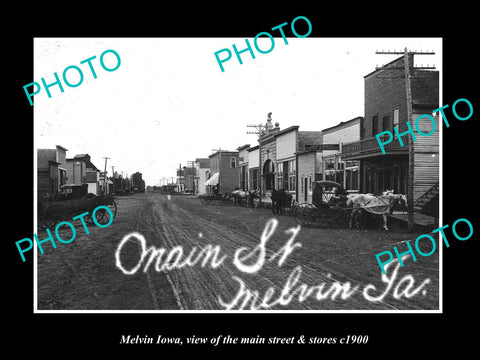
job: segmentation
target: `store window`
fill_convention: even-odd
[[[393,110],[393,126],[398,126],[399,124],[399,110],[398,108]]]
[[[276,188],[279,189],[283,188],[283,177],[284,173],[283,168],[284,163],[281,162],[277,164],[277,183]]]
[[[253,169],[255,170],[251,170],[250,183],[250,189],[253,190],[258,190],[258,169]]]
[[[358,190],[359,180],[358,182],[359,176],[358,163],[357,159],[352,161],[346,161],[345,164],[345,189],[348,190]]]
[[[289,188],[289,163],[290,162],[286,161],[284,162],[283,163],[283,181],[282,188],[286,190],[290,189]]]
[[[390,128],[390,118],[387,114],[386,116],[383,116],[382,121],[382,130],[385,131],[389,131],[394,129],[392,128]]]
[[[374,136],[377,135],[378,131],[378,115],[376,115],[372,117],[372,137],[376,137]]]
[[[296,190],[296,165],[295,160],[291,160],[289,163],[289,186],[288,190],[292,192]]]

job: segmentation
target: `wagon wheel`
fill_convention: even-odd
[[[54,204],[47,206],[38,219],[38,225],[42,230],[54,228],[57,223],[59,223],[62,218],[64,211],[63,207],[58,204]]]
[[[111,216],[109,212],[105,209],[103,208],[99,208],[95,213],[95,219],[98,224],[104,225],[108,224],[111,220]],[[113,218],[115,217],[115,213],[112,211],[113,216],[114,214]],[[110,208],[110,206],[107,207]],[[92,214],[93,216],[93,211]]]
[[[89,212],[88,218],[88,222],[92,223],[93,221],[92,216],[94,211],[96,207],[101,206],[105,206],[109,208],[113,216],[113,219],[115,219],[117,211],[117,206],[115,200],[111,199],[106,202],[102,204],[98,204],[98,203],[92,207],[92,208]],[[105,209],[101,208],[95,212],[95,217],[98,223],[103,225],[108,223],[110,220],[110,215]]]
[[[294,218],[297,224],[301,224],[301,213],[303,209],[303,207],[301,207],[298,205],[296,205],[292,210],[292,215]]]
[[[318,214],[318,209],[312,204],[307,204],[303,209],[301,216],[302,225],[306,226],[310,226],[316,219]]]
[[[293,214],[292,214],[297,224],[302,225],[303,225],[303,212],[307,203],[303,203],[296,205],[293,210]]]

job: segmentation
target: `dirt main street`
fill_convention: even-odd
[[[38,285],[37,302],[39,310],[220,310],[225,309],[326,310],[436,310],[439,306],[439,271],[438,252],[428,257],[417,256],[416,263],[410,258],[405,260],[405,266],[397,268],[398,262],[392,263],[383,278],[375,256],[379,251],[392,250],[394,245],[406,251],[405,240],[414,240],[418,235],[397,227],[390,231],[313,228],[302,227],[296,232],[297,224],[290,215],[275,216],[267,209],[215,205],[203,206],[197,198],[186,196],[171,196],[155,193],[146,193],[117,198],[118,212],[114,222],[108,228],[99,228],[89,223],[90,234],[86,235],[80,223],[77,227],[77,238],[70,244],[57,243],[57,249],[48,248],[43,255],[38,253]],[[120,247],[121,240],[133,231],[145,238],[145,250],[153,246],[159,256],[163,250],[163,258],[151,257],[152,251],[142,257],[141,240],[133,235]],[[270,235],[265,243],[265,255],[259,246],[263,232]],[[278,227],[266,229],[267,224],[273,225],[272,219],[277,219]],[[46,239],[46,232],[38,231],[39,239]],[[284,251],[289,238],[292,252]],[[427,245],[423,252],[428,253],[432,246]],[[61,230],[67,239],[72,235]],[[250,274],[245,270],[256,270]]]

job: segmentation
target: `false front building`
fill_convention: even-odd
[[[407,188],[409,172],[409,145],[413,146],[413,195],[416,202],[427,193],[437,192],[439,179],[439,125],[436,130],[431,136],[421,136],[417,134],[416,141],[412,141],[411,134],[406,134],[401,137],[404,147],[397,137],[385,146],[384,155],[375,136],[384,131],[389,131],[395,134],[392,128],[397,127],[400,134],[408,130],[407,123],[408,119],[407,110],[407,92],[404,67],[404,57],[402,56],[365,76],[365,112],[360,131],[360,140],[342,144],[342,160],[347,161],[354,161],[359,163],[360,173],[360,192],[379,194],[388,189],[393,189],[395,193],[407,194]],[[409,122],[414,130],[417,117],[423,114],[431,114],[434,109],[438,108],[439,100],[439,76],[438,71],[431,71],[421,70],[413,68],[414,56],[411,52],[408,57],[411,86],[411,96],[412,118]],[[423,133],[429,133],[432,128],[431,122],[426,119],[419,122],[418,126]],[[435,119],[438,125],[438,114]]]
[[[277,122],[274,127],[271,123],[271,118],[268,118],[265,130],[259,137],[259,168],[260,172],[259,187],[263,197],[269,197],[274,189],[282,189],[291,194],[296,202],[298,198],[297,179],[297,153],[304,151],[321,144],[322,140],[321,131],[299,131],[299,126],[291,126],[285,129],[281,130]]]
[[[208,179],[206,180],[205,185],[209,194],[215,189],[220,193],[231,192],[238,187],[239,178],[238,159],[239,155],[238,151],[231,151],[219,150],[209,156],[210,168],[208,175]]]

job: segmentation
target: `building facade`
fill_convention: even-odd
[[[195,194],[199,195],[203,195],[207,193],[206,188],[205,182],[207,181],[209,172],[210,162],[208,158],[197,158],[195,161],[196,172],[195,187]]]
[[[313,182],[315,181],[322,180],[322,170],[323,166],[322,161],[322,150],[312,149],[310,150],[306,150],[296,153],[297,173],[298,173],[297,180],[298,185],[296,198],[299,203],[306,202],[312,203],[312,198]]]
[[[259,190],[260,174],[259,167],[259,163],[260,159],[259,158],[260,154],[259,149],[259,145],[253,147],[249,147],[247,151],[248,161],[248,189],[251,191],[255,191]]]
[[[215,186],[219,193],[232,192],[238,187],[238,178],[239,174],[238,163],[239,154],[238,151],[230,151],[220,150],[209,156],[210,167],[209,172],[209,178],[206,182],[207,190],[208,194],[212,192]]]
[[[359,188],[361,192],[378,194],[387,189],[392,189],[397,193],[407,194],[407,188],[409,172],[409,143],[412,142],[414,156],[413,161],[414,199],[418,199],[423,194],[439,182],[439,148],[438,125],[435,133],[427,137],[421,136],[416,136],[417,141],[412,141],[411,135],[406,135],[401,138],[404,146],[399,141],[397,136],[386,146],[384,155],[375,136],[383,131],[393,131],[394,126],[402,133],[408,130],[407,124],[407,92],[404,74],[404,57],[400,57],[364,77],[365,85],[365,112],[360,131],[360,140],[343,144],[342,149],[342,157],[344,161],[358,161],[360,166],[360,184]],[[437,71],[418,70],[413,67],[413,54],[409,54],[408,58],[410,66],[409,70],[411,82],[412,108],[413,112],[410,123],[415,130],[415,119],[421,114],[431,114],[434,109],[438,108],[439,100],[439,75]],[[432,124],[427,121],[418,124],[421,130],[427,134],[432,128]],[[435,119],[438,124],[438,115]]]
[[[240,190],[247,191],[249,190],[249,164],[248,149],[250,148],[250,144],[246,144],[237,148],[239,154],[238,161],[238,173],[239,175],[238,186]]]
[[[68,178],[67,180],[67,184],[87,184],[87,192],[97,195],[101,192],[100,175],[100,170],[91,162],[91,158],[89,154],[78,154],[70,159],[66,159],[67,174]]]
[[[323,175],[322,180],[330,180],[340,183],[350,193],[355,193],[359,191],[360,171],[360,164],[358,160],[344,160],[342,157],[342,147],[344,143],[349,143],[360,140],[360,131],[363,117],[357,117],[339,124],[332,127],[322,130],[324,144],[330,144],[329,148],[324,147],[323,152]]]
[[[57,194],[61,187],[67,183],[67,168],[66,153],[67,149],[57,144],[55,149],[37,149],[37,194],[40,198],[49,194]]]
[[[263,197],[269,197],[273,189],[283,189],[292,195],[295,202],[298,198],[297,173],[297,153],[314,148],[322,144],[322,140],[321,131],[299,131],[299,126],[291,126],[285,129],[281,130],[278,123],[273,126],[269,117],[266,124],[265,130],[259,137],[260,186]]]

